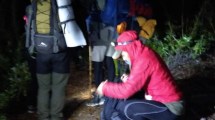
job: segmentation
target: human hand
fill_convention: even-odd
[[[123,74],[120,79],[124,82],[126,82],[128,78],[128,75],[127,74]]]
[[[100,84],[97,88],[96,93],[101,96],[103,96],[103,91],[102,90],[104,85],[107,81],[108,80],[105,81],[100,83]]]

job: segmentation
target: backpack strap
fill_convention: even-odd
[[[64,29],[63,27],[63,31],[65,31],[66,25],[66,23],[71,21],[75,21],[75,16],[74,18],[68,19],[64,21],[59,22],[60,25],[65,24]],[[58,9],[63,9],[67,8],[71,6],[71,4],[69,4],[61,6],[57,6],[57,2],[56,4],[56,7],[58,7]],[[56,1],[55,0],[55,2],[56,2]],[[54,7],[54,9],[55,9],[55,8]],[[56,10],[56,12],[57,12],[57,11]]]
[[[32,13],[33,15],[32,5],[28,5],[26,8],[26,15],[27,17],[25,29],[26,31],[26,36],[25,47],[28,48],[29,47],[31,42],[30,40],[31,36],[30,38],[31,34],[31,30],[32,16],[33,16]]]
[[[71,4],[67,4],[67,5],[60,6],[57,8],[66,8],[70,6],[71,6]]]
[[[29,44],[28,51],[31,55],[35,52],[35,45],[34,38],[36,26],[35,21],[35,14],[37,13],[33,12],[36,10],[36,4],[37,0],[32,0],[32,2],[30,6],[31,6],[31,11],[32,11],[30,16],[29,17],[29,27],[28,25],[29,28],[28,33],[29,31],[28,35],[29,39],[28,37],[29,40]]]
[[[60,34],[57,32],[61,30],[59,26],[58,25],[58,13],[56,8],[57,6],[57,4],[55,0],[52,0],[51,2],[51,6],[52,18],[53,22],[52,20],[53,24],[53,27],[52,25],[53,29],[53,39],[54,37],[53,41],[54,40],[53,44],[54,42],[53,49],[53,53],[57,53],[59,50],[59,48],[57,44],[58,43],[58,39],[57,35]]]

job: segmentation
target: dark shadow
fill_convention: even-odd
[[[199,72],[187,79],[178,80],[179,86],[182,91],[184,95],[185,105],[185,113],[182,120],[200,120],[200,118],[209,116],[215,113],[215,78],[214,74],[215,68],[211,68],[207,67],[209,68],[201,68],[200,72]]]
[[[63,111],[64,116],[66,120],[70,118],[74,111],[76,111],[82,104],[82,103],[86,102],[84,100],[72,99],[74,100],[67,101],[65,104]]]

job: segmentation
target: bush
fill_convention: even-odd
[[[160,54],[160,55],[165,61],[170,69],[170,70],[180,65],[185,64],[191,61],[195,62],[197,58],[206,52],[212,45],[210,44],[214,42],[215,34],[214,24],[215,22],[213,18],[214,14],[213,12],[209,12],[214,10],[209,1],[211,0],[206,0],[202,5],[202,6],[199,12],[193,20],[189,19],[187,23],[183,23],[184,20],[181,21],[182,25],[177,25],[179,26],[172,24],[170,20],[167,23],[168,29],[164,36],[165,37],[160,38],[159,34],[164,34],[156,30],[156,32],[152,39],[146,41],[147,46],[148,45]],[[205,17],[206,14],[209,17]]]
[[[0,93],[0,111],[4,113],[6,108],[10,105],[9,104],[12,100],[15,101],[19,101],[21,97],[26,96],[27,89],[27,85],[30,78],[30,75],[28,71],[27,63],[23,62],[24,63],[18,63],[13,67],[11,68],[9,73],[8,76],[8,80],[10,84],[9,85],[4,91]]]
[[[175,34],[168,33],[162,40],[159,40],[157,36],[156,35],[150,40],[146,41],[147,46],[148,45],[156,51],[165,61],[170,69],[172,69],[177,66],[184,64],[190,61],[193,61],[208,50],[210,47],[211,42],[214,40],[214,35],[213,37],[210,33],[209,36],[205,34],[200,36],[200,38],[193,39],[192,37],[188,35],[186,37],[185,35],[176,39]]]

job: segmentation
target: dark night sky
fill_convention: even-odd
[[[154,10],[154,17],[158,18],[159,19],[164,18],[168,16],[170,16],[176,19],[181,16],[182,12],[183,12],[185,16],[189,17],[189,16],[193,17],[200,9],[203,2],[207,0],[204,0],[167,0],[144,0],[150,2]],[[83,9],[88,7],[85,6],[88,6],[86,1],[90,1],[88,0],[73,0],[74,2],[73,1],[74,6],[73,7],[76,13],[80,13],[80,10],[82,14],[76,14],[77,19],[78,18],[85,15],[82,13],[86,10]],[[21,12],[24,12],[25,7],[29,2],[29,0],[20,0],[17,5],[21,6],[19,8]],[[211,0],[211,1],[215,2],[212,0]],[[6,0],[9,1],[11,0]]]
[[[190,0],[176,0],[178,1],[172,0],[148,0],[151,4],[153,8],[154,14],[153,13],[155,20],[156,18],[158,22],[158,26],[163,24],[166,20],[170,19],[177,20],[181,19],[181,18],[182,12],[186,18],[193,18],[200,10],[202,4],[204,0],[196,0],[198,1]],[[28,3],[29,5],[29,0],[0,0],[0,12],[1,10],[0,18],[1,16],[0,25],[0,30],[4,29],[6,30],[11,28],[7,26],[12,26],[17,25],[16,31],[17,29],[18,31],[18,35],[22,33],[24,29],[24,22],[22,18],[25,12],[25,7]],[[73,0],[74,10],[76,16],[77,22],[81,27],[83,30],[83,26],[84,20],[86,16],[86,10],[83,8],[87,8],[87,3],[89,3],[89,0]],[[211,4],[214,4],[214,0],[210,0]]]

